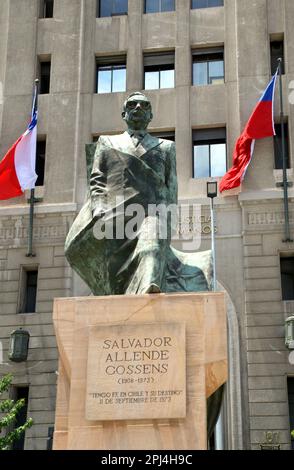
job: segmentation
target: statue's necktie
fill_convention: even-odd
[[[136,148],[143,139],[144,137],[144,134],[140,133],[136,133],[136,134],[131,135],[132,139],[133,142],[135,146]]]

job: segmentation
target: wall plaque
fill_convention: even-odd
[[[134,324],[91,327],[89,337],[86,406],[86,420],[115,420],[181,418],[186,417],[186,368],[185,345],[185,323],[148,323],[146,324]]]

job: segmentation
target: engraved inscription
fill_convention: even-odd
[[[248,225],[282,225],[285,223],[284,214],[283,212],[266,212],[262,213],[256,212],[258,213],[249,213],[248,216]],[[294,222],[293,214],[291,215],[290,213],[290,223]]]
[[[90,420],[145,419],[168,418],[176,418],[185,417],[186,411],[185,368],[185,328],[183,324],[146,324],[142,325],[135,325],[113,326],[94,328],[90,333],[88,359],[86,418]]]

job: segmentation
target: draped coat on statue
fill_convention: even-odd
[[[95,148],[95,144],[87,145],[88,173],[89,188],[86,202],[72,226],[66,240],[66,254],[68,261],[90,287],[94,295],[127,294],[144,293],[151,283],[157,284],[162,292],[203,291],[210,289],[211,275],[211,260],[210,251],[199,253],[181,253],[170,246],[170,224],[168,224],[167,239],[146,240],[143,235],[147,229],[159,223],[157,216],[148,216],[148,208],[150,204],[161,205],[177,204],[177,185],[175,144],[171,141],[157,138],[146,133],[140,144],[136,147],[127,131],[120,135],[110,136],[101,136]],[[115,237],[116,231],[120,232],[134,215],[125,215],[133,204],[140,204],[144,209],[145,214],[135,238],[131,240],[126,237]],[[97,239],[97,220],[92,215],[103,215],[99,223],[106,232],[111,233],[111,227],[114,227],[114,239]]]

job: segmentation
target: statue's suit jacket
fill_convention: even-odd
[[[135,203],[141,204],[146,210],[149,204],[177,204],[177,188],[176,165],[175,144],[170,141],[157,138],[147,134],[136,148],[128,132],[119,135],[100,137],[95,154],[90,183],[91,208],[93,212],[108,212],[116,208],[118,201],[123,199],[124,206]]]
[[[122,134],[111,136],[101,136],[97,143],[91,172],[89,176],[89,189],[86,202],[73,224],[66,239],[66,256],[69,262],[90,287],[94,295],[124,294],[122,286],[118,281],[117,274],[119,265],[125,263],[125,254],[121,247],[122,241],[112,240],[97,240],[93,233],[93,228],[96,221],[92,214],[104,214],[103,219],[110,223],[125,211],[126,207],[132,204],[140,204],[147,212],[148,204],[177,204],[177,186],[175,145],[172,141],[161,139],[147,134],[136,148],[127,131]],[[211,282],[211,265],[210,252],[189,254],[180,252],[169,246],[166,252],[167,263],[164,288],[165,292],[208,290]],[[113,264],[109,265],[112,258]],[[118,282],[113,283],[114,278]]]

